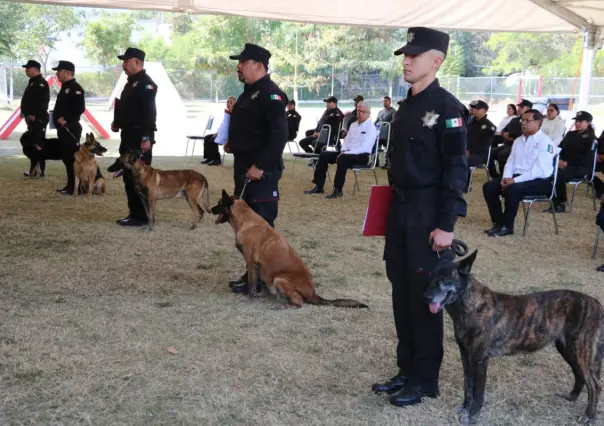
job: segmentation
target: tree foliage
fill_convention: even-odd
[[[136,26],[134,18],[128,14],[120,13],[121,14],[104,15],[98,20],[88,23],[86,29],[82,43],[87,56],[101,64],[108,66],[117,62],[117,55],[121,54],[128,46],[132,45],[131,37],[132,33]]]

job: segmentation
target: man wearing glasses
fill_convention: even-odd
[[[532,109],[524,113],[521,121],[522,135],[514,141],[511,152],[503,172],[503,179],[496,178],[484,184],[483,192],[489,211],[493,227],[485,232],[491,237],[502,237],[514,234],[514,222],[522,197],[531,194],[548,194],[551,190],[551,183],[550,179],[554,171],[553,159],[559,150],[554,144],[551,139],[539,129],[543,121],[543,116],[538,110]],[[500,194],[505,200],[505,211],[501,207]]]

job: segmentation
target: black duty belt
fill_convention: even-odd
[[[407,188],[395,185],[392,185],[393,194],[398,202],[409,202],[424,199],[435,195],[439,191],[439,187],[433,186],[429,186],[418,188]]]

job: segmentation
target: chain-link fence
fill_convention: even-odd
[[[575,103],[579,92],[579,81],[574,78],[550,78],[530,77],[522,79],[518,76],[502,77],[475,77],[439,76],[441,85],[464,102],[476,99],[482,99],[489,103],[514,102],[520,96],[530,98],[569,98],[574,95]],[[352,73],[342,72],[327,67],[311,75],[299,72],[297,79],[298,100],[304,102],[319,102],[326,97],[333,95],[345,102],[350,102],[353,97],[359,94],[370,100],[377,102],[385,95],[391,96],[395,101],[405,97],[409,85],[399,76],[392,78],[377,72]],[[241,91],[242,87],[235,74],[222,76],[212,72],[199,70],[190,71],[175,69],[166,69],[168,76],[182,99],[186,101],[199,100],[224,100],[229,96],[237,96]],[[77,68],[76,77],[85,89],[87,97],[101,100],[109,98],[122,72],[121,67],[95,67],[93,68]],[[0,103],[9,103],[20,98],[27,85],[28,80],[21,67],[0,65]],[[604,77],[593,77],[591,81],[589,105],[604,103]],[[294,77],[290,75],[280,75],[278,69],[273,71],[274,78],[285,92],[293,99]]]

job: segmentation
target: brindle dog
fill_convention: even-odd
[[[436,313],[445,308],[453,320],[455,337],[460,349],[465,379],[463,405],[457,408],[460,422],[465,425],[476,423],[483,405],[488,361],[492,357],[537,351],[553,343],[566,362],[570,365],[575,377],[575,384],[567,399],[574,402],[586,385],[588,394],[588,402],[585,414],[578,420],[582,424],[592,424],[596,416],[598,399],[601,387],[599,381],[601,364],[604,352],[604,335],[603,330],[604,308],[597,299],[579,292],[567,290],[557,290],[518,295],[512,295],[494,292],[476,280],[470,273],[478,251],[459,261],[440,265],[432,272],[433,276],[425,295],[430,311]]]

